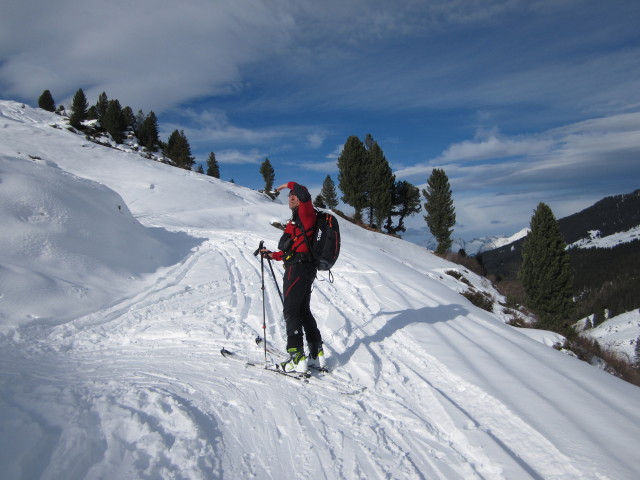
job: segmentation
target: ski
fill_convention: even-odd
[[[287,353],[267,343],[266,349],[267,353],[274,355],[283,359],[287,359],[289,356]],[[322,368],[315,365],[309,365],[308,367],[309,369],[324,373],[331,373],[327,367]],[[256,345],[264,349],[264,339],[258,335],[255,339]]]
[[[247,366],[255,367],[259,367],[265,370],[284,376],[307,383],[309,382],[310,373],[288,372],[284,372],[278,364],[266,365],[263,362],[245,357],[235,352],[230,351],[223,347],[220,352],[225,358],[240,362]]]
[[[225,358],[238,362],[250,367],[260,368],[310,385],[314,384],[320,388],[348,396],[357,395],[363,393],[367,388],[363,386],[352,388],[344,385],[334,377],[330,380],[329,376],[322,375],[318,376],[313,375],[309,372],[303,374],[296,372],[284,372],[278,363],[265,366],[265,362],[254,357],[250,357],[243,354],[231,351],[223,347],[220,352]],[[274,348],[271,352],[267,348],[267,352],[277,357],[278,350]],[[319,381],[324,376],[324,380]],[[310,382],[310,378],[315,379]]]

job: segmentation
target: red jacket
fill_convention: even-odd
[[[307,188],[294,182],[289,182],[288,187],[296,196],[300,202],[297,208],[297,216],[294,211],[294,218],[297,217],[302,224],[309,239],[312,236],[316,225],[316,214],[310,195]],[[285,228],[285,234],[290,234],[294,241],[291,251],[298,253],[310,251],[304,238],[302,230],[290,219]],[[280,261],[283,259],[285,252],[281,251],[273,252],[272,259]]]

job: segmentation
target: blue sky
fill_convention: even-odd
[[[337,183],[337,158],[347,137],[373,134],[398,177],[423,188],[433,168],[443,168],[451,181],[458,221],[453,236],[463,238],[496,234],[511,235],[527,225],[538,202],[549,203],[558,219],[584,208],[605,196],[630,192],[640,187],[640,2],[633,0],[410,0],[397,3],[379,0],[164,1],[26,0],[0,6],[0,97],[35,104],[42,90],[50,89],[57,103],[69,104],[75,91],[82,87],[92,104],[102,91],[135,110],[156,111],[164,139],[176,128],[184,130],[198,161],[215,151],[223,178],[255,189],[263,186],[259,166],[268,156],[276,171],[276,184],[295,179],[316,193],[327,174]],[[410,220],[411,228],[427,230],[421,214]]]

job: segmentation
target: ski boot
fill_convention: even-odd
[[[289,359],[288,359],[280,364],[282,370],[286,373],[298,373],[307,374],[308,370],[308,365],[307,360],[302,349],[296,348],[290,348],[286,351],[290,354]]]

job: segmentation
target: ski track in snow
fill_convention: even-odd
[[[67,472],[72,461],[89,477],[143,475],[153,478],[223,478],[231,471],[234,478],[268,478],[280,476],[285,465],[297,465],[299,478],[316,478],[320,470],[328,478],[515,478],[581,478],[580,472],[546,439],[493,398],[447,371],[434,357],[423,358],[417,366],[413,352],[419,348],[401,328],[388,327],[390,315],[381,311],[383,305],[401,304],[413,297],[400,281],[393,293],[397,298],[379,299],[374,293],[377,273],[361,269],[357,275],[335,272],[337,283],[317,282],[314,302],[319,319],[339,315],[332,323],[336,330],[328,333],[328,348],[337,348],[330,360],[336,373],[306,385],[273,377],[271,373],[227,363],[217,352],[221,345],[251,350],[254,336],[261,333],[262,305],[252,302],[249,290],[260,290],[260,262],[249,252],[256,239],[238,240],[236,233],[210,232],[208,239],[180,264],[169,269],[143,292],[106,309],[52,329],[39,343],[57,365],[65,357],[48,384],[50,395],[63,400],[69,411],[60,414],[72,425],[50,432],[59,444],[94,423],[103,436],[85,438],[88,458],[51,458],[43,478],[56,478],[57,472]],[[264,264],[269,336],[282,345],[284,332],[280,316],[280,302],[268,266]],[[337,398],[332,390],[322,390],[325,382],[370,387],[353,398]],[[22,409],[23,398],[13,398],[14,406],[35,425],[46,406],[38,403]],[[537,459],[552,456],[557,462],[542,469]],[[280,393],[274,398],[270,385],[279,381]],[[137,356],[144,355],[143,370],[136,368]],[[418,401],[407,406],[404,399],[419,395]],[[229,457],[229,452],[243,451],[242,458]],[[344,458],[342,451],[354,452],[354,458]],[[345,339],[342,345],[331,343],[335,339]],[[342,288],[341,295],[336,295],[336,283]],[[210,303],[214,291],[219,302]],[[331,404],[332,415],[322,406]],[[259,413],[250,405],[262,405]]]
[[[251,350],[254,337],[261,333],[262,305],[251,301],[249,290],[260,290],[260,263],[250,252],[257,239],[238,239],[236,234],[215,231],[181,263],[165,271],[154,284],[130,299],[48,331],[35,326],[30,334],[39,339],[34,358],[48,352],[43,368],[51,362],[58,365],[45,387],[34,381],[34,389],[48,388],[69,410],[60,414],[70,425],[51,430],[59,444],[93,423],[103,435],[85,438],[87,458],[50,458],[42,478],[55,478],[58,472],[67,472],[72,462],[89,477],[139,475],[182,478],[217,478],[231,471],[236,478],[280,476],[280,466],[297,465],[299,478],[316,478],[320,470],[329,478],[503,478],[503,465],[492,460],[484,450],[492,443],[503,463],[531,478],[579,478],[560,465],[539,474],[506,445],[514,443],[508,434],[518,419],[499,404],[448,373],[433,357],[410,369],[413,359],[409,336],[400,330],[384,333],[390,315],[381,314],[381,306],[406,301],[408,286],[400,283],[394,292],[398,299],[378,299],[374,293],[377,274],[364,268],[347,283],[343,272],[336,271],[336,283],[317,281],[314,302],[320,318],[343,314],[331,323],[335,329],[327,340],[335,373],[303,385],[267,372],[237,365],[216,354],[222,345]],[[265,285],[270,339],[282,345],[284,332],[280,316],[280,302],[270,271],[265,263]],[[35,426],[47,405],[24,401],[30,392],[15,392],[12,405]],[[336,397],[329,384],[369,387],[353,397]],[[518,423],[515,432],[526,432],[527,438],[514,442],[531,446],[537,433]],[[420,409],[407,405],[403,399],[419,394]],[[540,437],[535,444],[548,452],[553,446]],[[270,392],[273,382],[280,382],[277,398]],[[346,345],[334,345],[330,338],[346,339]],[[242,458],[229,458],[229,452],[243,451]],[[342,451],[354,452],[354,458],[343,457]],[[261,403],[265,399],[259,412],[250,407]],[[135,363],[143,355],[142,370]],[[214,291],[219,302],[210,303]],[[344,291],[336,296],[337,283]],[[332,405],[331,416],[323,405]],[[356,327],[348,328],[347,316]],[[492,411],[490,418],[477,418]],[[37,371],[21,374],[40,376]],[[476,446],[481,435],[483,448]],[[420,388],[425,382],[433,388]]]

